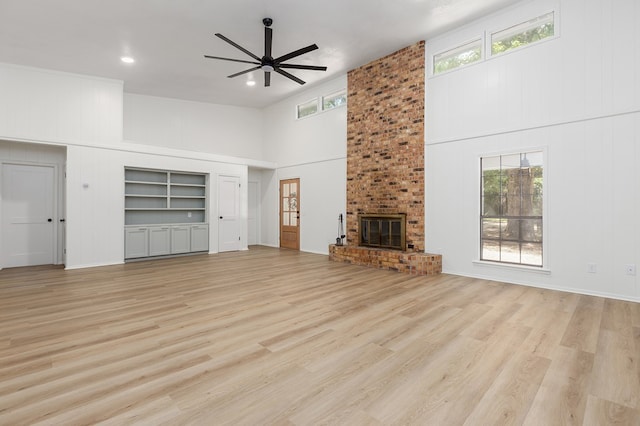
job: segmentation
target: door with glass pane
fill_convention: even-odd
[[[300,225],[300,179],[288,179],[280,181],[280,247],[299,250],[299,245],[300,237],[299,233]]]

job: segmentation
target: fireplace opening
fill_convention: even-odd
[[[392,214],[388,215],[376,214],[362,214],[358,216],[359,220],[359,245],[367,247],[384,248],[400,250],[405,250],[406,224],[406,214]]]

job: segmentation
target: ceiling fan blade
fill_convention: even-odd
[[[328,67],[324,66],[312,66],[306,65],[286,64],[279,64],[281,65],[277,65],[281,68],[296,69],[311,70],[322,71],[326,71]]]
[[[219,57],[207,55],[204,55],[205,58],[223,60],[235,62],[251,64],[255,65],[259,65],[261,63],[259,62],[255,62],[251,61],[241,60],[229,58]]]
[[[265,56],[270,57],[271,57],[272,53],[272,29],[268,27],[265,27]]]
[[[228,76],[228,78],[232,78],[249,72],[257,70],[261,68],[260,66],[257,66],[252,68],[233,74]]]
[[[214,34],[221,39],[225,41],[250,56],[258,61],[261,61],[261,58],[260,58],[246,49],[219,33]]]
[[[289,53],[278,58],[274,59],[274,63],[278,64],[285,61],[304,54],[314,50],[318,49],[318,46],[315,44],[313,44],[308,46]]]
[[[270,86],[270,82],[271,78],[270,77],[271,73],[269,71],[265,71],[264,75],[265,83],[265,87],[269,87]]]
[[[306,83],[304,81],[287,72],[276,67],[275,69],[274,67],[274,71],[298,83],[301,85],[303,85]]]

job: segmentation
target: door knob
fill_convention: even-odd
[[[65,222],[65,219],[61,219],[58,221],[62,222]]]
[[[219,216],[219,219],[223,219],[223,216]]]
[[[52,218],[48,218],[47,221],[48,222],[52,222]]]

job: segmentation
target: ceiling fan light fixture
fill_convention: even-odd
[[[235,62],[244,63],[252,65],[254,67],[226,76],[232,78],[258,70],[264,71],[265,87],[270,87],[271,73],[275,72],[301,85],[305,85],[304,81],[284,70],[285,69],[311,70],[318,71],[326,71],[328,67],[320,66],[282,63],[289,60],[318,49],[316,44],[310,45],[276,58],[272,58],[272,51],[273,31],[270,27],[274,21],[270,18],[264,18],[263,21],[265,33],[264,42],[264,55],[260,57],[221,34],[215,32],[215,36],[221,39],[244,53],[253,59],[254,61],[206,55],[204,55],[205,58]]]
[[[135,62],[135,59],[131,57],[127,56],[123,56],[119,59],[124,63],[130,64]]]
[[[246,85],[251,87],[256,85],[256,82],[254,80],[250,80],[246,82]]]

